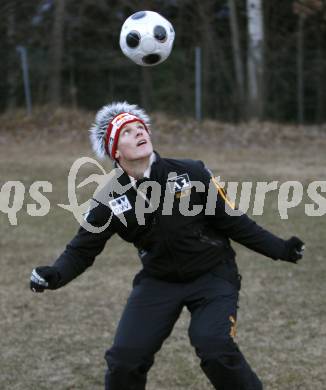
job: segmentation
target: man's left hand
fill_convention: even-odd
[[[285,250],[283,255],[280,259],[284,261],[289,261],[287,262],[295,263],[303,257],[305,247],[304,242],[303,242],[298,238],[294,236],[289,239],[289,240],[285,241]]]

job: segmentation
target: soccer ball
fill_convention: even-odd
[[[173,27],[169,21],[156,12],[150,11],[139,11],[127,18],[122,27],[120,35],[120,46],[123,53],[129,58],[137,64],[143,66],[154,66],[163,62],[170,55],[174,41],[175,33]]]

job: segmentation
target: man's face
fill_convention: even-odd
[[[117,150],[115,156],[116,159],[118,159],[119,163],[128,162],[139,160],[150,156],[153,151],[153,147],[151,141],[150,136],[144,127],[140,122],[133,122],[124,126],[121,131],[118,142]]]

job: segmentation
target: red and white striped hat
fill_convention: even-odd
[[[93,149],[99,158],[104,158],[107,154],[113,161],[116,152],[120,133],[123,127],[127,124],[135,122],[139,122],[143,124],[146,130],[149,132],[150,121],[148,115],[140,108],[136,105],[131,105],[126,102],[115,102],[100,109],[96,115],[95,121],[90,129],[90,138]]]

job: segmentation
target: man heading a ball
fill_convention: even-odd
[[[98,233],[91,232],[83,226],[52,266],[41,266],[33,270],[31,278],[31,289],[36,292],[63,287],[87,269],[94,261],[112,235],[117,234],[137,248],[142,265],[140,272],[135,276],[132,289],[117,329],[113,344],[105,355],[108,366],[105,382],[105,390],[144,390],[148,372],[154,361],[154,356],[171,332],[184,307],[189,310],[191,317],[189,328],[190,341],[201,361],[201,368],[215,388],[221,390],[262,390],[262,384],[244,357],[234,340],[240,279],[230,238],[257,252],[276,260],[282,260],[295,263],[303,256],[303,242],[295,237],[283,240],[259,226],[245,214],[236,213],[225,194],[209,171],[201,161],[164,158],[153,150],[150,134],[150,121],[145,112],[137,106],[122,102],[104,106],[98,113],[91,129],[91,140],[93,148],[99,157],[107,156],[114,161],[116,174],[100,194],[94,198],[91,209],[87,216],[87,223],[97,227],[107,226]],[[145,206],[141,219],[138,206],[141,202]]]

